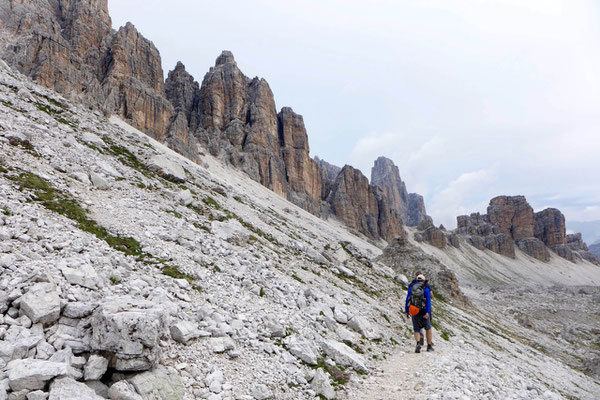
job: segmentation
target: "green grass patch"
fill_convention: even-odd
[[[238,202],[242,204],[244,204],[244,202],[241,197],[236,195],[236,196],[233,197],[235,201],[236,200]]]
[[[259,295],[260,297],[264,297],[266,293],[265,292],[263,288],[261,287],[259,291]]]
[[[300,277],[295,274],[291,274],[293,275],[291,277],[297,281],[303,283],[303,281]]]
[[[205,204],[217,210],[221,210],[222,208],[220,204],[213,198],[211,196],[207,196],[202,199],[202,200]]]
[[[9,138],[9,144],[12,146],[18,147],[28,152],[36,157],[40,157],[39,152],[38,154],[34,147],[28,140],[23,140],[16,138]]]
[[[16,176],[11,177],[12,180],[19,184],[19,190],[31,190],[34,195],[34,200],[40,203],[46,208],[64,216],[76,222],[79,229],[92,234],[98,238],[105,241],[111,247],[126,254],[142,258],[146,256],[142,251],[140,243],[133,238],[110,234],[107,229],[101,226],[95,221],[89,218],[86,211],[69,195],[51,186],[47,181],[35,174],[28,172],[24,172]]]
[[[7,216],[11,216],[12,214],[12,212],[7,207],[3,207],[1,211],[3,215]]]
[[[194,279],[191,275],[181,272],[178,266],[168,264],[164,264],[162,268],[162,272],[166,275],[176,279],[184,279],[191,283],[192,283]]]
[[[166,212],[173,215],[177,218],[183,218],[182,214],[178,212],[175,210],[166,210]]]

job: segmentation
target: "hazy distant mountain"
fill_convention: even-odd
[[[600,240],[600,219],[595,221],[579,222],[575,221],[571,221],[567,222],[567,229],[576,232],[581,232],[583,239],[588,245]]]

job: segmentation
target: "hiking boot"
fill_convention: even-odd
[[[427,347],[427,352],[431,352],[435,351],[432,344],[428,344]]]
[[[424,338],[423,334],[421,334],[420,339],[418,342],[419,345],[422,346],[424,345]]]
[[[415,353],[420,353],[421,351],[421,347],[422,347],[418,342],[415,349]]]

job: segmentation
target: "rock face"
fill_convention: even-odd
[[[498,227],[499,232],[506,234],[516,240],[534,236],[534,229],[535,225],[533,209],[527,202],[524,196],[498,196],[491,200],[487,210],[487,214],[490,222]]]
[[[468,235],[467,241],[475,247],[482,250],[486,248],[497,253],[512,257],[515,257],[515,245],[522,251],[535,258],[545,262],[551,259],[549,248],[561,257],[573,261],[584,259],[594,263],[600,263],[599,259],[595,255],[588,251],[587,247],[581,239],[581,234],[566,235],[565,217],[558,209],[550,208],[534,213],[524,196],[499,196],[491,200],[485,216],[475,212],[469,216],[457,216],[457,233],[464,236]]]
[[[566,233],[565,216],[557,209],[551,207],[540,212],[535,213],[535,228],[534,235],[546,245],[550,247],[560,245],[566,245]]]
[[[394,165],[393,161],[384,157],[379,157],[375,162],[371,172],[371,185],[380,187],[388,207],[398,213],[406,226],[416,226],[425,220],[432,220],[426,213],[423,197],[415,193],[409,194],[406,188],[406,184],[401,180],[398,167]]]
[[[342,169],[335,181],[328,198],[328,202],[331,204],[333,213],[349,227],[360,232],[365,232],[372,237],[379,237],[379,231],[378,222],[379,210],[377,200],[366,177],[358,170],[346,164]]]
[[[145,131],[160,139],[165,138],[174,109],[164,96],[163,76],[160,54],[153,44],[142,36],[130,22],[115,33],[108,11],[107,0],[93,0],[82,2],[66,0],[50,1],[24,0],[16,2],[5,2],[0,7],[0,23],[10,35],[6,41],[2,57],[11,66],[45,86],[52,88],[68,97],[81,100],[108,113],[114,113],[131,121],[135,127]]]

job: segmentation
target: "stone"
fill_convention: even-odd
[[[138,394],[132,384],[124,380],[115,383],[109,388],[108,393],[108,397],[112,400],[147,400]]]
[[[312,365],[317,365],[318,351],[314,345],[309,341],[298,335],[294,334],[287,337],[283,340],[284,345],[290,353],[301,360],[307,364]]]
[[[36,390],[36,391],[29,392],[27,395],[27,400],[44,400],[48,399],[49,394],[40,390]]]
[[[190,321],[179,321],[171,326],[170,329],[171,337],[176,341],[183,344],[188,344],[188,342],[199,337],[200,335],[199,330],[197,324]]]
[[[509,235],[503,233],[495,235],[489,235],[484,238],[484,244],[485,248],[499,254],[509,257],[514,258],[515,256],[515,249],[514,242]]]
[[[41,282],[36,284],[30,288],[28,292],[21,297],[20,302],[20,313],[27,316],[34,324],[39,322],[48,325],[59,319],[61,307],[59,295],[54,284]]]
[[[188,206],[188,205],[192,204],[193,200],[194,200],[191,192],[187,189],[186,189],[177,193],[176,197],[176,201],[180,204],[184,206]]]
[[[166,316],[163,310],[155,307],[153,303],[124,296],[106,298],[96,309],[92,316],[92,335],[90,345],[92,350],[111,354],[109,366],[119,371],[142,371],[150,369],[155,366],[159,359],[161,351],[159,346],[160,338],[166,330]]]
[[[103,398],[97,395],[94,390],[83,383],[78,382],[72,378],[68,377],[62,377],[54,380],[50,385],[50,393],[49,400],[79,400],[83,399],[96,400],[102,400]]]
[[[6,368],[8,373],[9,384],[12,391],[19,391],[24,389],[31,390],[43,389],[48,381],[57,376],[69,374],[68,364],[42,360],[30,359],[20,359],[9,362]]]
[[[109,360],[99,355],[94,354],[89,357],[86,363],[84,369],[84,379],[87,381],[99,380],[105,373],[108,367]]]
[[[345,344],[332,340],[325,340],[322,344],[324,352],[339,365],[346,367],[350,367],[359,372],[367,372],[366,361],[362,356]]]
[[[88,264],[85,264],[77,268],[72,268],[65,266],[61,267],[61,272],[65,278],[70,284],[77,285],[90,289],[95,290],[102,286],[102,283],[100,278],[92,266]]]
[[[263,384],[257,384],[252,387],[251,391],[251,395],[254,399],[259,400],[266,400],[272,398],[272,394],[270,390]]]
[[[376,326],[363,317],[358,315],[356,315],[349,320],[347,325],[351,329],[359,333],[369,340],[378,340],[382,338],[381,333],[377,330]]]
[[[319,395],[329,400],[332,399],[336,399],[336,393],[333,387],[330,382],[328,375],[323,368],[318,368],[311,382],[311,388]]]
[[[151,158],[148,162],[148,168],[153,171],[157,173],[164,178],[171,181],[179,183],[185,182],[186,178],[185,170],[177,163],[169,159],[163,155],[156,155]]]
[[[154,400],[180,400],[184,398],[184,387],[181,378],[175,369],[160,366],[155,369],[131,376],[127,380],[136,390],[143,399]]]
[[[89,178],[91,182],[94,187],[100,190],[106,190],[110,188],[110,184],[109,183],[105,178],[98,174],[94,172],[90,172],[89,177]]]
[[[100,381],[86,381],[85,384],[93,390],[94,390],[97,395],[103,398],[108,398],[109,396],[108,394],[109,388],[107,385]]]

